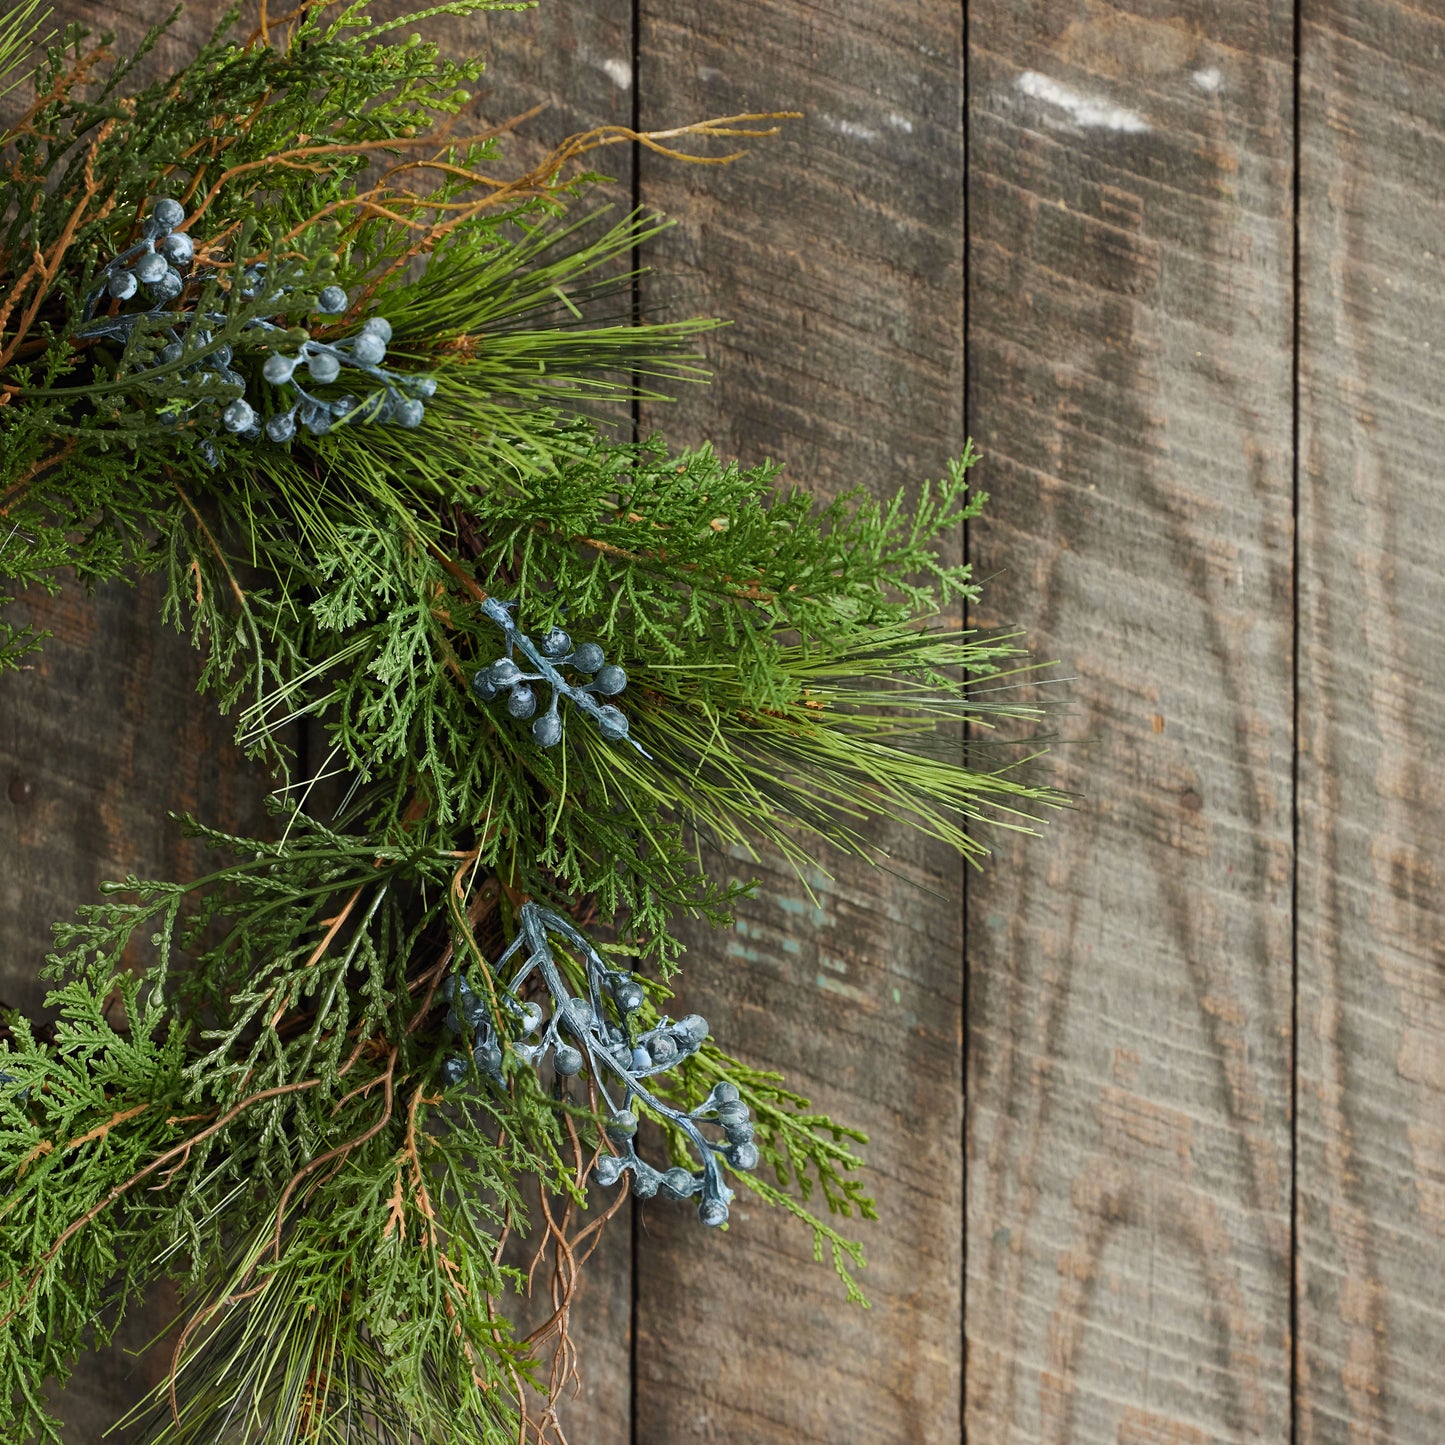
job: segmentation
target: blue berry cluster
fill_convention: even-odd
[[[733,1192],[724,1181],[720,1158],[739,1170],[751,1170],[760,1162],[749,1111],[733,1085],[720,1081],[703,1103],[687,1113],[674,1109],[651,1092],[645,1080],[675,1067],[698,1050],[709,1033],[706,1020],[694,1014],[638,1032],[636,1017],[644,1002],[643,987],[628,973],[611,968],[570,920],[529,901],[519,911],[519,934],[494,965],[499,1003],[511,1026],[513,1054],[536,1067],[549,1058],[555,1075],[564,1080],[588,1071],[608,1112],[604,1132],[614,1152],[598,1158],[595,1175],[600,1184],[613,1185],[630,1172],[634,1194],[641,1198],[697,1199],[700,1222],[715,1227],[726,1223]],[[459,973],[445,983],[448,1031],[473,1039],[471,1062],[464,1056],[447,1057],[439,1070],[445,1086],[461,1083],[472,1067],[500,1084],[503,1052],[490,1009]],[[692,1171],[679,1165],[660,1171],[637,1156],[638,1103],[681,1129],[695,1149],[700,1168]],[[550,948],[549,935],[560,936],[587,967],[587,994],[572,994]],[[518,997],[518,989],[535,972],[542,978],[551,1012]],[[521,952],[524,961],[503,985],[505,966]],[[702,1131],[704,1123],[721,1129],[721,1139],[711,1139]]]
[[[185,286],[184,273],[190,269],[194,258],[194,244],[190,236],[176,229],[187,219],[185,209],[175,199],[151,197],[149,214],[143,222],[140,239],[127,250],[114,258],[101,272],[98,284],[87,299],[87,319],[103,294],[122,302],[134,298],[142,285],[156,308],[179,296]]]
[[[380,368],[393,330],[384,317],[367,318],[358,334],[331,344],[313,340],[305,328],[268,328],[287,338],[284,346],[279,342],[264,364],[261,375],[275,387],[290,387],[297,395],[289,409],[275,411],[264,424],[265,435],[274,442],[287,442],[295,435],[297,420],[313,434],[324,434],[339,420],[349,424],[388,423],[410,429],[420,426],[425,414],[424,399],[435,394],[436,379],[425,375],[399,375]],[[327,401],[310,394],[296,375],[303,364],[309,381],[322,386],[337,381],[343,368],[354,369],[381,382],[364,400],[349,394]],[[256,414],[243,398],[222,414],[224,426],[248,438],[258,435]],[[317,310],[336,315],[348,307],[346,293],[338,286],[328,286],[318,295]]]
[[[202,430],[228,433],[248,441],[290,442],[300,426],[317,436],[340,424],[387,423],[410,429],[422,425],[426,400],[436,393],[436,380],[432,376],[395,374],[381,367],[393,330],[385,318],[368,317],[357,334],[332,343],[314,340],[306,327],[281,327],[256,316],[244,322],[244,329],[267,333],[262,349],[270,351],[260,375],[276,391],[247,394],[247,378],[235,367],[232,346],[212,343],[212,328],[226,321],[225,315],[166,309],[183,293],[195,256],[194,242],[178,228],[187,219],[183,206],[171,198],[152,198],[139,241],[106,264],[86,301],[79,337],[127,340],[145,317],[165,317],[169,342],[156,353],[153,365],[167,366],[191,356],[179,375],[203,384],[206,399],[170,415],[176,425],[185,418]],[[241,268],[237,288],[241,300],[285,307],[294,289],[284,281],[268,282],[266,262],[255,262]],[[298,374],[303,368],[307,382],[320,386],[337,382],[346,369],[380,382],[363,397],[348,394],[326,399],[307,391]],[[334,283],[319,290],[313,309],[322,316],[340,316],[350,304],[346,291]],[[105,296],[126,303],[144,288],[149,307],[95,319],[95,307]],[[201,436],[198,449],[213,467],[220,461],[212,437]],[[195,272],[189,280],[209,279],[214,273]]]
[[[472,675],[471,691],[484,703],[504,696],[507,713],[521,721],[532,719],[531,731],[536,742],[545,749],[559,744],[563,732],[559,709],[564,696],[593,718],[602,736],[610,741],[628,740],[645,758],[650,755],[630,736],[627,716],[614,704],[597,700],[618,696],[627,686],[627,676],[621,665],[607,663],[603,649],[593,641],[575,645],[567,632],[553,627],[536,642],[518,630],[509,609],[515,605],[488,598],[481,603],[483,612],[502,629],[506,637],[505,654]],[[552,691],[546,708],[540,715],[534,683],[546,683]],[[565,667],[589,680],[569,683],[560,671]],[[532,670],[526,670],[515,660],[514,652],[520,653]]]

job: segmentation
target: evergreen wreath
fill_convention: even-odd
[[[967,451],[942,479],[880,504],[859,493],[825,506],[759,468],[620,434],[587,408],[702,379],[694,346],[709,322],[635,319],[631,257],[666,222],[646,212],[611,221],[579,208],[593,180],[575,161],[617,143],[694,161],[732,159],[678,148],[770,134],[776,117],[743,114],[648,135],[610,126],[568,139],[537,166],[502,179],[501,133],[455,133],[479,61],[449,61],[402,24],[515,6],[459,0],[374,24],[360,5],[314,0],[235,39],[236,12],[178,75],[131,90],[138,54],[120,59],[78,27],[45,37],[34,0],[0,20],[0,86],[34,80],[35,100],[0,136],[0,488],[4,574],[12,588],[164,574],[164,616],[204,650],[204,684],[275,782],[272,836],[241,838],[184,820],[218,857],[212,873],[184,883],[127,877],[55,930],[49,1023],[9,1013],[0,1040],[0,1404],[18,1439],[60,1439],[44,1394],[162,1276],[183,1292],[169,1379],[126,1423],[145,1440],[507,1442],[556,1434],[548,1402],[572,1370],[566,1316],[579,1265],[629,1190],[723,1226],[737,1188],[793,1213],[856,1299],[860,1248],[829,1221],[874,1212],[857,1176],[859,1135],[727,1052],[673,1002],[679,919],[724,923],[746,888],[715,882],[708,865],[730,846],[771,846],[802,867],[829,848],[877,859],[876,821],[901,819],[977,861],[976,822],[1026,829],[1059,795],[1018,775],[1019,759],[965,752],[964,731],[1036,713],[1008,693],[1017,639],[959,631],[939,619],[976,593],[967,567],[939,561],[939,541],[979,511]],[[505,1296],[528,1283],[503,1246],[522,1233],[553,1274],[551,1319],[524,1339],[507,1322]],[[325,739],[316,776],[298,776],[294,725]],[[43,639],[3,624],[0,663],[15,668]]]

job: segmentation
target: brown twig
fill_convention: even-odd
[[[305,962],[303,968],[308,970],[314,967],[325,954],[347,920],[367,885],[357,885],[339,912],[331,920],[322,920],[329,924],[327,931]],[[268,1026],[274,1031],[290,1003],[289,991],[270,1019]]]
[[[102,1199],[69,1225],[44,1253],[27,1280],[16,1303],[0,1320],[1,1329],[16,1316],[46,1268],[71,1238],[129,1190],[173,1159],[186,1160],[195,1146],[222,1129],[247,1108],[263,1100],[309,1089],[320,1085],[321,1079],[311,1079],[261,1090],[240,1101],[206,1129],[161,1154],[121,1183],[113,1187]]]
[[[174,489],[192,515],[198,527],[216,556],[229,582],[234,595],[243,612],[247,612],[247,601],[245,595],[233,573],[226,558],[213,534],[192,501],[176,481],[172,478],[172,484]]]
[[[0,502],[0,516],[7,515],[11,507],[35,479],[39,475],[47,469],[60,463],[74,450],[78,442],[78,438],[71,436],[62,443],[57,451],[44,458],[38,459],[8,488]]]
[[[50,90],[36,99],[21,116],[0,134],[0,146],[5,145],[16,136],[31,130],[31,122],[46,106],[65,97],[71,89],[87,81],[97,62],[113,58],[113,52],[102,43],[77,60],[67,72],[58,78]]]
[[[44,300],[48,286],[54,278],[88,208],[101,189],[94,175],[93,164],[99,149],[109,137],[115,126],[114,117],[102,123],[90,141],[83,168],[84,189],[49,253],[43,255],[37,246],[31,264],[15,283],[0,306],[0,332],[8,322],[10,316],[33,281],[38,279],[34,295],[20,316],[15,334],[7,345],[0,349],[0,370],[11,362]],[[114,197],[105,197],[92,219],[103,219],[114,207]]]
[[[272,1258],[279,1263],[281,1255],[281,1240],[286,1210],[294,1191],[306,1177],[333,1160],[343,1160],[352,1152],[378,1134],[391,1120],[394,1100],[394,1079],[398,1048],[394,1045],[389,1052],[386,1069],[380,1077],[384,1091],[384,1104],[379,1117],[362,1133],[328,1150],[305,1164],[292,1177],[283,1190],[275,1210],[276,1218],[272,1243]]]

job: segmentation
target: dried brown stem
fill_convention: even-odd
[[[316,1087],[322,1080],[311,1079],[261,1090],[240,1101],[208,1127],[158,1156],[123,1182],[113,1187],[105,1196],[70,1225],[44,1253],[27,1280],[15,1304],[0,1320],[1,1329],[16,1316],[45,1270],[71,1238],[137,1184],[154,1174],[173,1158],[184,1163],[194,1147],[225,1127],[242,1112],[257,1102]]]

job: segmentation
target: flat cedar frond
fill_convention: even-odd
[[[44,1398],[147,1288],[169,1277],[185,1299],[165,1383],[129,1420],[145,1440],[501,1442],[558,1438],[552,1398],[574,1370],[567,1315],[582,1263],[628,1187],[723,1224],[733,1181],[800,1218],[855,1300],[862,1249],[829,1221],[874,1216],[859,1175],[861,1136],[712,1042],[698,1016],[671,1017],[679,917],[725,923],[750,885],[713,881],[702,860],[768,846],[808,871],[841,851],[885,862],[889,827],[913,827],[978,861],[988,828],[1026,828],[1065,799],[1027,771],[1034,747],[984,742],[998,724],[1039,721],[1014,684],[1033,676],[1014,636],[961,632],[952,617],[977,591],[968,566],[942,560],[984,499],[968,488],[971,448],[939,480],[820,505],[779,473],[620,434],[607,415],[705,379],[696,346],[713,321],[636,316],[635,256],[668,222],[587,210],[581,161],[622,145],[692,162],[727,163],[783,116],[736,115],[643,133],[608,125],[566,139],[530,169],[508,165],[506,126],[470,131],[459,117],[482,66],[397,32],[414,21],[518,6],[459,0],[374,24],[361,3],[262,8],[254,33],[233,37],[234,12],[181,72],[143,83],[133,57],[73,26],[37,57],[36,3],[26,0],[0,19],[0,93],[33,72],[35,101],[0,133],[0,574],[11,589],[162,574],[164,621],[186,629],[204,655],[202,684],[274,784],[274,836],[247,839],[186,823],[215,855],[214,872],[191,882],[126,878],[55,930],[51,1029],[11,1015],[0,1033],[0,1405],[18,1438],[60,1439]],[[526,1338],[508,1324],[507,1296],[536,1285],[552,1313]],[[655,1168],[634,1149],[639,1117],[659,1127],[671,1167]],[[44,641],[0,620],[0,670]],[[316,763],[300,774],[290,740],[301,725]]]

